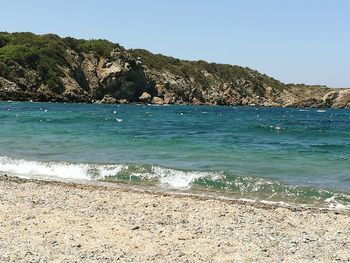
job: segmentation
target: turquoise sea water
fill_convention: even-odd
[[[157,187],[162,190],[171,189],[217,193],[236,198],[241,198],[323,206],[350,207],[350,110],[332,109],[321,110],[315,109],[246,107],[200,106],[105,105],[14,102],[0,102],[0,172],[28,177],[63,178],[106,181]]]

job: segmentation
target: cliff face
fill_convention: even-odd
[[[155,82],[156,93],[152,95],[162,98],[164,103],[178,103],[218,105],[249,105],[275,107],[304,107],[327,108],[331,107],[336,108],[350,108],[350,89],[335,89],[324,87],[314,87],[299,85],[268,85],[263,81],[257,84],[248,79],[243,78],[239,78],[228,81],[223,80],[219,77],[206,72],[209,79],[209,85],[203,85],[190,78],[186,78],[180,77],[168,71],[163,71],[159,72],[151,70],[146,70],[147,74]]]
[[[68,102],[97,102],[106,103],[129,102],[137,101],[142,92],[152,92],[152,87],[154,90],[154,83],[146,75],[145,69],[141,62],[133,58],[124,50],[117,48],[113,49],[107,57],[99,55],[95,51],[81,52],[68,48],[63,55],[66,63],[58,64],[59,71],[59,81],[56,83],[47,82],[34,66],[24,65],[12,60],[7,62],[10,70],[10,74],[0,76],[0,100],[21,100]]]
[[[144,50],[127,50],[117,45],[104,40],[90,41],[63,38],[53,35],[38,36],[30,33],[0,33],[0,100],[79,102],[119,103],[140,102],[162,104],[179,104],[240,105],[308,107],[325,107],[350,108],[350,89],[334,89],[323,87],[312,87],[301,85],[286,85],[274,79],[248,68],[197,61],[184,61],[160,55],[156,55]]]

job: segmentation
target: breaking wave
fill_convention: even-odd
[[[133,185],[138,184],[159,186],[164,189],[207,191],[216,192],[220,195],[224,194],[233,198],[259,200],[268,203],[279,203],[284,202],[298,204],[306,204],[339,209],[350,209],[350,195],[346,193],[306,186],[285,185],[277,181],[258,177],[241,176],[219,171],[200,171],[180,170],[162,167],[156,165],[138,164],[84,164],[65,162],[46,162],[12,158],[6,157],[0,157],[0,173],[4,173],[21,177],[30,178],[83,180],[111,182],[131,184]]]

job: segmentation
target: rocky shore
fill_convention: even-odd
[[[148,192],[143,190],[133,190],[118,186],[95,185],[76,183],[39,181],[0,176],[0,262],[192,262],[350,262],[350,214],[344,211],[292,208],[200,197]]]
[[[322,86],[312,86],[301,84],[285,84],[275,79],[250,68],[199,61],[187,61],[152,53],[142,49],[130,50],[105,40],[81,40],[70,38],[61,38],[54,34],[42,35],[37,35],[30,33],[12,33],[0,32],[0,100],[54,102],[118,103],[184,104],[199,105],[242,105],[290,107],[341,108],[350,108],[350,89],[339,89]]]

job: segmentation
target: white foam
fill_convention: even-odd
[[[268,127],[276,130],[283,130],[286,128],[279,126],[268,125],[270,126]]]
[[[0,157],[0,170],[2,173],[6,173],[24,177],[60,178],[68,179],[89,180],[103,179],[110,176],[115,176],[124,169],[128,169],[128,165],[124,164],[107,165],[91,164],[76,164],[65,162],[48,162],[32,161],[21,159],[15,159],[7,157]],[[178,188],[189,188],[194,181],[200,178],[209,177],[212,179],[218,178],[219,175],[212,173],[196,171],[181,171],[168,168],[164,168],[157,166],[153,166],[150,172],[132,172],[129,177],[135,176],[145,180],[150,179],[156,179],[162,185]]]
[[[186,189],[190,188],[193,182],[198,179],[201,178],[209,177],[214,180],[219,178],[220,176],[219,174],[197,171],[185,171],[177,170],[169,168],[165,168],[157,166],[153,166],[149,172],[134,172],[130,174],[130,179],[132,175],[133,176],[138,177],[142,180],[157,180],[160,185],[170,187],[181,189]],[[121,167],[120,170],[116,169],[115,174],[119,172],[124,167]],[[100,172],[101,176],[105,173]]]
[[[331,197],[326,199],[325,201],[326,203],[330,203],[335,201],[335,196],[333,196]]]
[[[107,166],[102,166],[98,168],[98,174],[97,176],[102,179],[103,178],[110,176],[113,176],[117,174],[123,169],[124,165],[105,165]]]
[[[200,178],[210,177],[212,179],[217,179],[221,176],[218,174],[206,172],[194,171],[183,171],[171,169],[164,168],[156,166],[152,168],[153,175],[154,177],[158,178],[161,184],[169,185],[169,186],[177,188],[189,188],[194,181]]]
[[[120,172],[126,165],[121,164],[117,165],[108,165],[86,164],[74,164],[66,162],[48,162],[32,161],[21,159],[14,159],[7,157],[0,157],[0,171],[2,172],[24,177],[34,177],[55,178],[74,179],[81,180],[102,179],[109,176],[114,176]]]
[[[338,203],[332,204],[330,204],[329,207],[337,210],[349,210],[350,208],[350,206],[345,205],[337,202]]]
[[[56,177],[60,178],[81,179],[85,180],[89,178],[88,174],[89,166],[85,164],[72,164],[63,162],[59,163],[53,162],[46,162],[30,161],[22,159],[14,159],[7,157],[0,157],[0,171],[13,174],[20,176],[35,176]]]
[[[254,203],[256,202],[256,200],[244,198],[239,198],[238,200],[245,202]]]
[[[261,200],[260,203],[270,205],[274,205],[285,206],[289,206],[289,204],[285,202],[281,201],[275,201],[265,200]]]
[[[335,195],[331,197],[326,199],[325,201],[328,205],[329,208],[333,209],[342,210],[346,210],[350,209],[350,205],[346,205],[341,203],[336,200],[336,196]]]

